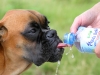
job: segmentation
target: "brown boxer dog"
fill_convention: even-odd
[[[12,10],[7,13],[6,14],[0,22],[0,75],[18,75],[22,73],[24,71],[33,63],[38,66],[39,66],[45,62],[58,62],[56,61],[61,60],[63,52],[64,51],[63,48],[57,48],[57,45],[62,42],[57,35],[57,34],[56,30],[50,29],[48,25],[49,22],[46,17],[39,13],[39,12],[28,10]]]

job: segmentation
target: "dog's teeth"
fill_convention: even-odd
[[[59,43],[57,47],[58,48],[67,47],[68,45],[64,43]]]

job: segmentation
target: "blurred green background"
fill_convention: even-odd
[[[75,17],[82,13],[83,12],[90,8],[100,0],[0,0],[0,19],[2,19],[2,18],[7,11],[14,9],[28,9],[35,10],[43,14],[47,17],[50,22],[49,26],[53,29],[56,29],[58,34],[59,35],[61,39],[63,39],[63,35],[67,32],[69,32],[70,27]],[[58,75],[100,75],[100,59],[95,56],[97,55],[93,54],[83,54],[78,51],[75,47],[73,47],[71,52],[67,55],[66,54],[69,50],[69,48],[65,48],[65,52],[64,52],[62,60],[60,65],[58,69]],[[58,63],[51,63],[47,62],[42,65],[38,67],[33,64],[32,67],[31,67],[23,73],[20,75],[55,75],[57,64]],[[74,58],[70,57],[73,55],[71,54],[74,54]]]

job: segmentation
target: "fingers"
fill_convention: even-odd
[[[81,27],[81,21],[82,23],[81,18],[79,15],[78,17],[76,17],[70,29],[70,32],[75,33],[76,33],[77,30],[80,25]]]
[[[95,53],[98,58],[100,58],[100,43],[99,41],[95,49]]]
[[[93,27],[89,25],[87,28],[91,28]]]

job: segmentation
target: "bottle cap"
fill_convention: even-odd
[[[64,36],[64,43],[69,45],[73,45],[75,41],[76,37],[77,36],[73,33],[66,33]]]

